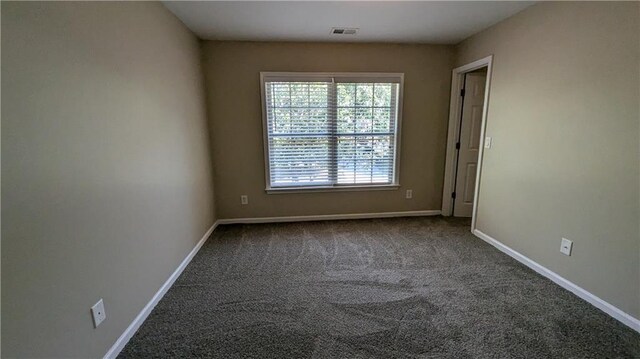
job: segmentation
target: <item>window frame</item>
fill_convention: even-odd
[[[265,191],[269,194],[305,192],[327,192],[350,191],[389,190],[396,190],[400,187],[399,178],[400,164],[401,132],[403,99],[404,73],[381,73],[359,72],[260,72],[260,85],[263,133],[263,147],[265,170]],[[271,179],[268,124],[265,82],[284,81],[309,81],[328,80],[333,82],[337,77],[341,80],[337,82],[373,82],[391,82],[398,83],[398,91],[395,127],[394,155],[393,166],[393,181],[389,184],[335,184],[328,186],[301,186],[271,187]]]

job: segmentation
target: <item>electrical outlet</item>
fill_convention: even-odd
[[[243,205],[247,205],[248,203],[248,196],[246,195],[241,195],[241,204]]]
[[[560,252],[568,256],[572,255],[571,254],[573,242],[565,238],[562,238]]]
[[[103,321],[106,319],[106,314],[104,306],[103,299],[100,299],[95,305],[91,307],[91,312],[93,320],[94,328],[97,328],[101,323]]]
[[[411,199],[412,197],[412,191],[413,190],[409,189],[407,190],[406,191],[406,199]]]

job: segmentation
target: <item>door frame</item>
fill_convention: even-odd
[[[442,216],[452,216],[454,201],[451,195],[454,191],[456,167],[457,167],[456,144],[459,131],[463,100],[460,93],[464,85],[464,75],[469,72],[485,67],[487,68],[487,74],[485,88],[484,102],[481,123],[480,143],[478,155],[478,160],[472,217],[471,232],[476,228],[477,202],[478,204],[485,134],[487,118],[492,70],[493,55],[488,56],[456,68],[452,70],[452,76],[448,132],[446,152],[444,182],[443,188],[442,211]]]

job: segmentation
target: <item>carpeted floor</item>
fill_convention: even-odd
[[[244,358],[640,358],[640,335],[472,235],[469,220],[438,217],[220,226],[214,233],[121,353],[120,358],[184,358],[197,357]]]

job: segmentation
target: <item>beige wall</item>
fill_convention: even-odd
[[[4,357],[102,357],[214,222],[211,166],[198,40],[159,3],[2,3],[2,273],[2,336]],[[107,318],[98,329],[93,329],[89,309],[99,298],[104,298]]]
[[[203,45],[210,121],[213,135],[213,153],[215,166],[216,204],[220,218],[234,218],[421,210],[440,210],[441,203],[450,80],[453,46],[354,44],[218,42],[206,41]],[[326,193],[265,194],[265,180],[259,75],[260,71],[359,72],[401,72],[405,74],[404,100],[400,160],[400,189],[391,191],[336,192]],[[249,195],[249,204],[243,207],[239,201],[242,194]],[[405,199],[405,189],[413,189],[413,200]]]
[[[639,156],[640,92],[640,9],[638,3],[570,3],[540,3],[461,43],[457,49],[457,64],[461,65],[491,54],[495,55],[488,113],[487,135],[493,137],[493,147],[486,152],[479,198],[478,228],[482,231],[635,317],[640,319],[640,160]],[[574,241],[573,255],[569,258],[558,252],[562,236]]]

